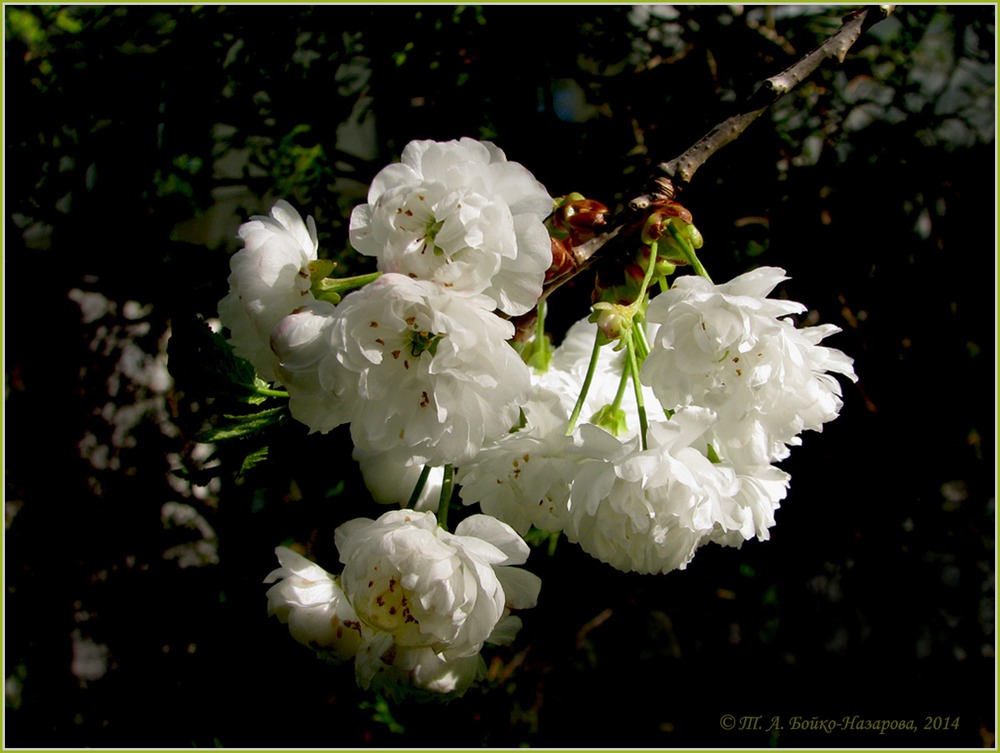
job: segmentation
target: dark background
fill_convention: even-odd
[[[414,138],[491,138],[557,195],[576,190],[614,207],[635,194],[655,162],[675,157],[754,89],[837,29],[846,7],[410,6],[4,6],[5,632],[7,746],[254,747],[592,747],[995,747],[995,6],[904,6],[858,41],[843,64],[820,71],[708,162],[682,197],[706,239],[701,258],[718,282],[758,264],[783,266],[791,276],[780,292],[811,307],[806,322],[832,322],[845,330],[826,342],[853,356],[860,382],[846,385],[842,416],[796,449],[784,466],[794,478],[769,542],[702,550],[687,571],[656,577],[618,573],[561,541],[553,558],[536,549],[528,567],[543,577],[542,596],[514,646],[489,652],[491,682],[450,704],[395,705],[356,690],[351,667],[325,666],[266,615],[263,578],[275,565],[274,546],[295,541],[327,569],[339,569],[331,532],[342,520],[383,511],[367,503],[342,431],[316,438],[289,421],[252,440],[204,446],[195,438],[223,414],[257,409],[228,400],[196,356],[200,333],[223,295],[238,224],[284,197],[318,222],[322,251],[351,272],[370,269],[347,253],[347,219],[373,175]],[[914,720],[916,733],[804,732],[793,720]],[[550,301],[557,328],[584,315],[589,282],[582,278]],[[761,716],[759,730],[723,730],[722,715]],[[267,459],[237,477],[243,456],[267,441]]]

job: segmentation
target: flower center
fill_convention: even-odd
[[[410,336],[410,352],[412,356],[419,357],[423,352],[428,351],[432,357],[436,354],[437,345],[444,336],[424,331],[414,331]]]
[[[432,357],[436,354],[437,346],[445,335],[443,334],[438,334],[425,330],[420,329],[416,321],[416,317],[410,317],[405,321],[411,328],[406,336],[409,347],[410,353],[414,358],[418,357],[425,352],[429,352]]]
[[[386,580],[375,579],[368,582],[368,590],[363,594],[362,603],[356,603],[355,608],[364,621],[376,629],[392,633],[398,645],[425,645],[429,639],[420,632],[419,620],[411,613],[408,592],[402,587],[398,573]]]
[[[424,242],[420,253],[425,253],[429,250],[436,256],[443,256],[445,253],[444,249],[437,245],[435,241],[437,235],[445,224],[444,220],[436,221],[432,215],[428,220],[424,236]]]
[[[408,623],[416,623],[416,619],[412,615],[409,608],[406,593],[396,578],[389,578],[383,590],[377,592],[374,583],[371,593],[367,618],[375,627],[390,632],[395,632]]]

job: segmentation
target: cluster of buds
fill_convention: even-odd
[[[606,224],[610,210],[603,204],[575,192],[565,196],[554,198],[554,210],[547,223],[551,240],[552,254],[552,264],[546,275],[547,282],[561,277],[572,270],[576,263],[573,250],[596,236]]]
[[[643,318],[648,300],[647,292],[653,283],[661,282],[674,273],[678,265],[691,265],[697,273],[706,276],[695,252],[703,245],[702,236],[694,225],[690,211],[675,201],[664,199],[650,203],[641,220],[633,224],[626,232],[631,236],[638,234],[640,242],[638,250],[615,266],[611,280],[607,272],[598,274],[592,296],[593,313],[591,319],[609,341],[621,340],[628,331],[636,317]]]
[[[631,236],[638,234],[640,242],[638,251],[615,266],[611,280],[607,271],[598,274],[592,297],[594,312],[592,319],[609,340],[618,340],[636,315],[643,315],[647,300],[646,294],[651,284],[673,274],[679,265],[693,265],[698,271],[701,267],[694,252],[703,245],[702,236],[694,225],[690,211],[678,203],[670,200],[659,200],[650,204],[642,219],[634,224],[627,232]]]

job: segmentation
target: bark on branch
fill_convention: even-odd
[[[632,199],[609,226],[610,230],[573,249],[573,265],[563,274],[547,282],[540,300],[544,300],[555,289],[590,267],[600,258],[604,257],[618,245],[624,232],[654,201],[675,198],[691,181],[696,171],[717,151],[740,136],[751,124],[783,96],[793,89],[829,60],[843,62],[849,50],[866,30],[889,15],[895,6],[883,5],[865,7],[851,12],[846,16],[840,29],[816,48],[782,72],[765,80],[736,113],[714,127],[697,142],[676,158],[657,165],[646,192]],[[516,321],[519,337],[525,337],[534,320],[534,312]]]
[[[651,192],[635,198],[630,203],[633,209],[643,209],[656,199],[671,199],[690,182],[698,168],[719,149],[737,138],[759,117],[781,98],[807,78],[825,62],[834,58],[842,64],[848,51],[865,30],[888,16],[894,6],[875,6],[853,11],[846,17],[842,26],[836,33],[784,71],[765,80],[739,111],[714,127],[696,143],[679,156],[669,161],[657,165]]]

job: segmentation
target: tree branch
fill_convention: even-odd
[[[784,71],[765,80],[739,111],[712,129],[696,143],[679,156],[668,162],[657,164],[653,182],[653,190],[632,200],[629,205],[636,210],[644,209],[655,199],[671,199],[691,181],[695,172],[717,151],[740,136],[754,121],[782,97],[811,75],[827,60],[835,59],[842,64],[848,51],[866,29],[885,18],[892,12],[893,6],[876,6],[852,11],[837,32],[820,45]]]
[[[752,123],[782,97],[811,75],[825,62],[834,58],[842,64],[847,53],[863,32],[892,13],[893,5],[865,7],[848,13],[840,29],[820,45],[782,72],[765,80],[737,112],[713,128],[697,142],[675,159],[657,164],[647,192],[632,199],[609,226],[609,231],[573,248],[573,263],[563,274],[546,282],[540,301],[544,300],[552,291],[593,265],[616,246],[620,246],[624,233],[654,201],[674,199],[691,181],[696,171],[717,151],[740,136]],[[516,320],[518,340],[527,336],[534,321],[534,311]]]

